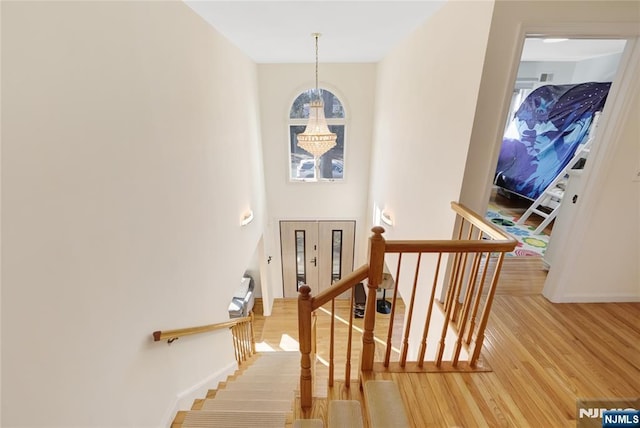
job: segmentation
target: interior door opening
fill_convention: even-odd
[[[561,222],[557,218],[577,215],[571,209],[580,190],[580,178],[590,151],[589,145],[598,144],[596,123],[604,110],[611,84],[616,76],[626,42],[622,39],[550,39],[536,36],[525,39],[506,124],[488,207],[487,219],[515,236],[519,243],[512,256],[541,256],[548,266],[552,261],[553,249],[550,238],[554,230],[561,236]]]

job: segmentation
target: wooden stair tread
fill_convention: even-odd
[[[404,404],[398,387],[395,382],[386,380],[372,380],[365,383],[364,390],[365,400],[371,428],[402,428],[410,426],[408,420]]]
[[[361,428],[364,426],[363,422],[361,405],[359,401],[353,400],[333,400],[329,402],[328,415],[328,428],[335,428],[347,427],[351,428]]]

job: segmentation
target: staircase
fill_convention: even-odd
[[[393,379],[395,375],[458,372],[470,373],[487,371],[480,359],[489,315],[505,253],[514,250],[517,241],[462,205],[454,202],[450,205],[456,213],[457,224],[453,240],[387,241],[383,237],[384,228],[374,226],[369,243],[369,261],[314,297],[307,285],[300,286],[298,302],[298,352],[274,352],[256,353],[252,316],[213,325],[152,333],[155,341],[166,339],[169,343],[184,335],[196,334],[222,328],[231,328],[239,370],[201,400],[196,400],[190,411],[179,412],[171,428],[297,427],[402,428],[412,426],[400,389]],[[403,255],[407,253],[410,270],[415,263],[415,273],[405,316],[401,349],[395,349],[392,342],[394,313],[398,303],[397,285],[392,300],[386,341],[375,336],[377,288],[382,282],[386,254],[395,256],[397,265],[395,280],[399,281]],[[421,341],[413,344],[418,356],[409,358],[410,330],[418,284],[431,284],[425,320],[419,320]],[[338,350],[344,354],[344,379],[336,379],[335,320],[347,325],[346,345]],[[355,287],[366,280],[369,291],[366,300],[364,318],[360,327],[354,327]],[[352,379],[352,335],[355,330],[362,335],[356,380]],[[443,285],[444,300],[437,300],[440,267],[451,263],[451,274]],[[346,318],[336,315],[337,298],[351,291]],[[425,281],[418,281],[422,258],[436,266]],[[317,311],[330,314],[329,326],[319,336]],[[318,356],[317,342],[328,344],[327,361]],[[438,347],[428,345],[434,337]],[[323,397],[323,384],[328,386]],[[317,362],[327,369],[319,369]]]
[[[239,370],[226,381],[220,384],[216,390],[210,391],[205,399],[197,400],[190,411],[179,412],[171,428],[251,428],[255,427],[266,428],[281,428],[291,424],[293,416],[293,404],[299,380],[299,368],[300,354],[296,352],[269,352],[255,355],[247,368]]]
[[[182,411],[177,414],[171,428],[280,428],[284,427],[303,428],[337,428],[341,427],[360,428],[367,426],[373,428],[396,428],[409,427],[403,402],[396,384],[390,381],[369,380],[365,385],[364,396],[367,403],[368,414],[363,413],[363,403],[357,399],[328,401],[323,397],[317,397],[325,411],[321,414],[309,419],[294,419],[294,405],[296,401],[300,370],[299,366],[300,356],[299,352],[267,352],[256,354],[249,362],[248,367],[239,370],[214,390],[209,391],[206,398],[195,401],[190,411]]]

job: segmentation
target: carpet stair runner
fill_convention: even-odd
[[[183,428],[278,428],[289,426],[296,428],[323,428],[326,424],[320,419],[301,419],[293,421],[293,405],[298,389],[300,354],[296,352],[269,352],[259,354],[251,365],[233,375],[225,382],[221,382],[217,390],[210,391],[206,399],[196,401],[193,410],[179,413],[172,426]],[[364,387],[364,396],[370,428],[400,428],[409,427],[406,411],[397,385],[393,381],[377,380],[368,380]],[[331,428],[360,428],[364,426],[361,402],[354,400],[331,400],[328,404],[326,427]]]
[[[198,402],[199,409],[183,412],[180,427],[185,428],[281,428],[292,422],[293,414],[292,407],[299,380],[300,353],[294,352],[270,352],[260,354],[246,369],[241,370],[219,385],[217,390],[211,391],[207,398]]]
[[[371,428],[410,428],[401,394],[395,382],[387,380],[366,381],[364,388],[365,399]]]
[[[335,428],[346,427],[355,428],[362,428],[363,426],[362,409],[359,401],[355,400],[333,400],[329,402],[328,415],[328,428]]]

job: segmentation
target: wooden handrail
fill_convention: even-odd
[[[510,237],[503,240],[413,240],[409,241],[401,240],[386,241],[385,250],[386,253],[442,253],[475,252],[496,252],[511,251],[518,241]]]
[[[152,335],[154,341],[168,340],[170,343],[180,337],[191,335],[204,333],[227,328],[230,328],[236,325],[244,322],[248,322],[252,320],[252,316],[246,316],[248,317],[237,318],[224,322],[201,326],[173,330],[161,331],[155,331]]]
[[[367,278],[369,273],[369,265],[365,264],[344,277],[335,283],[330,287],[311,299],[311,304],[312,310],[315,310],[322,306],[326,303],[334,299],[343,293],[349,290],[357,284]]]
[[[455,202],[451,202],[452,209],[469,223],[476,227],[479,231],[492,238],[491,240],[473,239],[468,239],[464,240],[459,238],[454,240],[399,240],[385,241],[385,253],[452,253],[475,252],[504,252],[512,251],[517,242],[513,237],[507,234],[462,204]]]
[[[513,240],[513,238],[491,223],[488,222],[482,217],[464,205],[458,202],[452,201],[451,204],[452,209],[470,223],[488,235],[493,239],[498,240]]]

